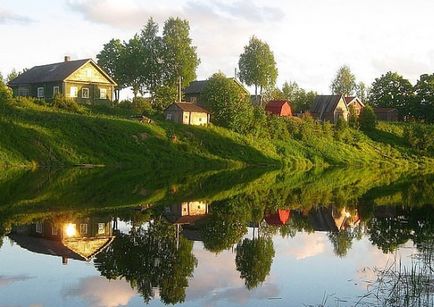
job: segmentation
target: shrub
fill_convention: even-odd
[[[352,104],[349,109],[348,122],[349,126],[354,129],[359,129],[360,125],[359,124],[359,117],[354,106]]]
[[[366,131],[370,131],[375,130],[377,122],[376,120],[376,116],[372,107],[368,105],[362,109],[362,110],[360,114],[359,121],[361,130]]]
[[[291,137],[295,138],[300,134],[300,130],[303,123],[302,119],[297,117],[289,117],[286,121],[288,131]]]
[[[70,111],[79,113],[83,112],[83,108],[74,100],[70,98],[66,98],[58,94],[56,94],[52,101],[52,106],[59,109],[62,109]]]
[[[434,126],[426,125],[418,123],[408,124],[404,129],[404,138],[407,140],[408,144],[417,149],[423,151],[434,150]]]

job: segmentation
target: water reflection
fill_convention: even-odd
[[[100,189],[92,194],[86,188],[80,193],[81,184],[72,179],[55,186],[42,184],[40,190],[44,197],[37,197],[37,193],[24,197],[9,192],[6,204],[0,207],[0,235],[2,244],[5,236],[23,249],[39,255],[49,255],[59,257],[65,265],[69,259],[90,262],[96,270],[95,278],[102,283],[100,276],[118,283],[125,280],[146,304],[158,297],[164,305],[189,302],[189,293],[197,293],[190,286],[200,287],[206,280],[198,281],[195,274],[200,266],[211,266],[223,260],[226,271],[230,268],[248,292],[253,297],[260,291],[271,290],[269,296],[277,295],[279,287],[290,281],[287,276],[275,283],[277,274],[272,268],[316,257],[322,261],[327,261],[322,254],[328,248],[341,260],[348,259],[352,249],[360,248],[360,242],[368,242],[380,254],[396,253],[405,244],[415,245],[415,252],[427,252],[426,242],[433,242],[434,226],[434,193],[432,175],[402,176],[393,172],[381,176],[374,182],[362,171],[358,176],[346,170],[331,171],[287,174],[279,172],[246,174],[246,183],[238,179],[234,184],[222,174],[215,173],[161,186],[153,186],[136,178],[125,183],[123,192],[118,188],[112,188],[125,196],[114,195],[112,190]],[[297,242],[303,238],[305,251],[294,254],[282,253],[282,246]],[[309,240],[321,238],[321,249],[317,243],[310,245]],[[361,288],[351,290],[354,296],[361,295]],[[322,268],[333,275],[334,268]],[[112,178],[113,184],[120,184],[118,180]],[[79,171],[73,178],[83,176]],[[298,302],[306,303],[300,295]],[[200,263],[201,259],[207,259],[208,263]],[[69,204],[66,195],[71,197]]]

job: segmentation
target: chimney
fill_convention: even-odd
[[[70,56],[64,56],[64,62],[66,62],[70,61]]]

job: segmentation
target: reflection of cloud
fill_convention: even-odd
[[[187,300],[194,300],[203,299],[209,307],[220,301],[225,300],[239,304],[247,302],[252,299],[265,299],[279,295],[279,289],[277,285],[266,280],[261,286],[249,291],[244,284],[244,280],[240,278],[240,273],[236,270],[235,259],[236,254],[230,251],[224,251],[216,255],[213,253],[206,251],[200,243],[195,243],[194,248],[194,252],[199,264],[194,273],[194,277],[189,283],[187,290]]]
[[[299,233],[296,237],[289,241],[290,240],[283,241],[281,246],[286,249],[281,252],[293,256],[298,260],[306,259],[307,258],[317,256],[324,252],[326,248],[326,238],[323,234],[313,233],[315,234]]]
[[[9,276],[4,276],[0,275],[0,287],[4,287],[16,282],[23,281],[33,278],[25,275]]]
[[[136,293],[125,280],[114,280],[110,281],[102,277],[94,277],[82,278],[75,287],[64,290],[64,296],[77,296],[89,302],[91,306],[106,306],[110,307],[123,305],[127,305],[129,301]]]
[[[0,25],[3,24],[20,24],[25,25],[33,22],[34,21],[30,18],[25,16],[19,15],[9,11],[4,10],[0,10]]]

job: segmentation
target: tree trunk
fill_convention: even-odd
[[[255,102],[257,106],[259,104],[258,101],[257,89],[257,85],[255,83]]]

